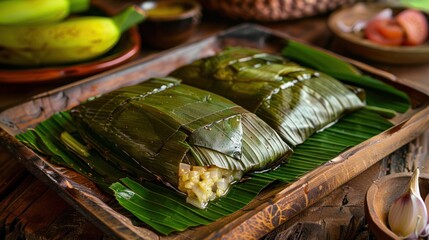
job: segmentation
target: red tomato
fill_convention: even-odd
[[[404,32],[400,25],[396,21],[392,19],[372,19],[367,25],[364,32],[366,37],[367,38],[372,41],[379,44],[391,46],[396,46],[401,45],[404,36]]]
[[[416,10],[411,9],[407,9],[398,14],[395,19],[401,26],[405,32],[405,36],[404,45],[419,45],[425,42],[428,36],[428,24],[426,18],[423,13]]]

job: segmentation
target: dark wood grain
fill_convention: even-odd
[[[103,233],[90,222],[69,205],[53,191],[23,168],[21,164],[2,147],[0,145],[0,161],[1,165],[0,178],[0,238],[11,239],[39,239],[42,237],[48,239],[102,239]]]

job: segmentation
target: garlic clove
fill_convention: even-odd
[[[419,169],[416,169],[413,174],[410,180],[409,186],[406,192],[397,199],[394,202],[390,208],[388,218],[389,225],[391,230],[401,238],[413,239],[417,239],[420,234],[425,230],[428,220],[428,214],[426,206],[423,200],[420,195],[419,186]]]
[[[429,236],[429,193],[425,198],[424,202],[427,210],[428,218],[428,222],[424,230],[421,234],[420,236],[422,237],[426,237]]]
[[[428,194],[425,199],[424,202],[428,211],[428,217],[429,215],[429,194]],[[429,223],[429,218],[428,221]]]

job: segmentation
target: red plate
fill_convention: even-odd
[[[86,76],[100,72],[114,67],[122,63],[123,63],[137,55],[140,51],[140,37],[137,28],[132,28],[125,33],[113,49],[104,55],[94,60],[70,65],[29,68],[15,68],[4,66],[0,66],[0,83],[29,83],[44,82],[62,79],[63,78],[68,78]]]

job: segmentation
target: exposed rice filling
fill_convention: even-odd
[[[225,195],[228,191],[231,184],[241,179],[243,175],[243,171],[225,169],[214,166],[207,167],[197,166],[192,166],[184,163],[180,164],[179,177],[179,190],[183,192],[187,195],[187,202],[199,208],[205,208],[209,202]]]

